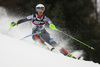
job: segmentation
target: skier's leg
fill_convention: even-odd
[[[44,40],[49,44],[54,47],[58,46],[58,45],[50,35],[45,29],[40,33],[42,34],[40,34],[43,39]],[[63,55],[68,55],[66,56],[71,57],[76,59],[78,59],[73,56],[73,55],[65,53],[61,48],[60,51]]]
[[[54,47],[58,45],[57,44],[47,31],[45,29],[40,33],[42,34],[40,34],[43,39],[49,44]]]
[[[53,47],[54,47],[54,48],[59,46],[54,40],[50,34],[44,29],[41,33],[42,34],[40,34],[45,41]],[[67,54],[61,49],[60,52],[65,55]]]
[[[58,45],[50,35],[45,29],[40,33],[42,34],[40,34],[43,39],[49,44],[55,48],[57,45],[58,47]],[[61,48],[60,51],[63,55],[67,55],[67,52],[66,54]],[[74,57],[70,54],[68,54],[69,57],[76,58]],[[69,55],[70,55],[71,56],[69,56]]]

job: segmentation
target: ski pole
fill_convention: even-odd
[[[90,49],[94,50],[94,48],[81,41],[65,33],[59,30],[54,26],[56,25],[50,24],[49,27],[53,30],[55,30],[64,34],[75,40],[80,43],[88,47],[88,48],[92,48]]]
[[[11,29],[11,27],[10,27],[6,34],[6,36]]]
[[[61,32],[66,35],[80,43],[88,47],[88,48],[92,48],[90,49],[94,50],[94,48],[81,41],[65,33],[57,29],[54,30]]]
[[[26,36],[21,39],[22,40],[30,36],[35,35],[41,33],[41,31],[33,34],[31,34]]]

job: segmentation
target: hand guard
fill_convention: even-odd
[[[57,30],[54,24],[50,24],[49,27],[53,30]]]
[[[17,25],[17,22],[12,22],[10,25],[11,29],[12,28],[16,25]]]

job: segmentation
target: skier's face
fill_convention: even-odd
[[[43,12],[38,12],[38,15],[41,16],[43,15]]]

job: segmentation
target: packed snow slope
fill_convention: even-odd
[[[62,55],[63,54],[58,54],[45,49],[34,45],[32,44],[27,43],[23,41],[17,40],[19,39],[12,38],[12,37],[1,34],[0,35],[0,67],[100,67],[100,65],[97,63],[93,63],[91,60],[91,62],[80,60],[73,59]]]

